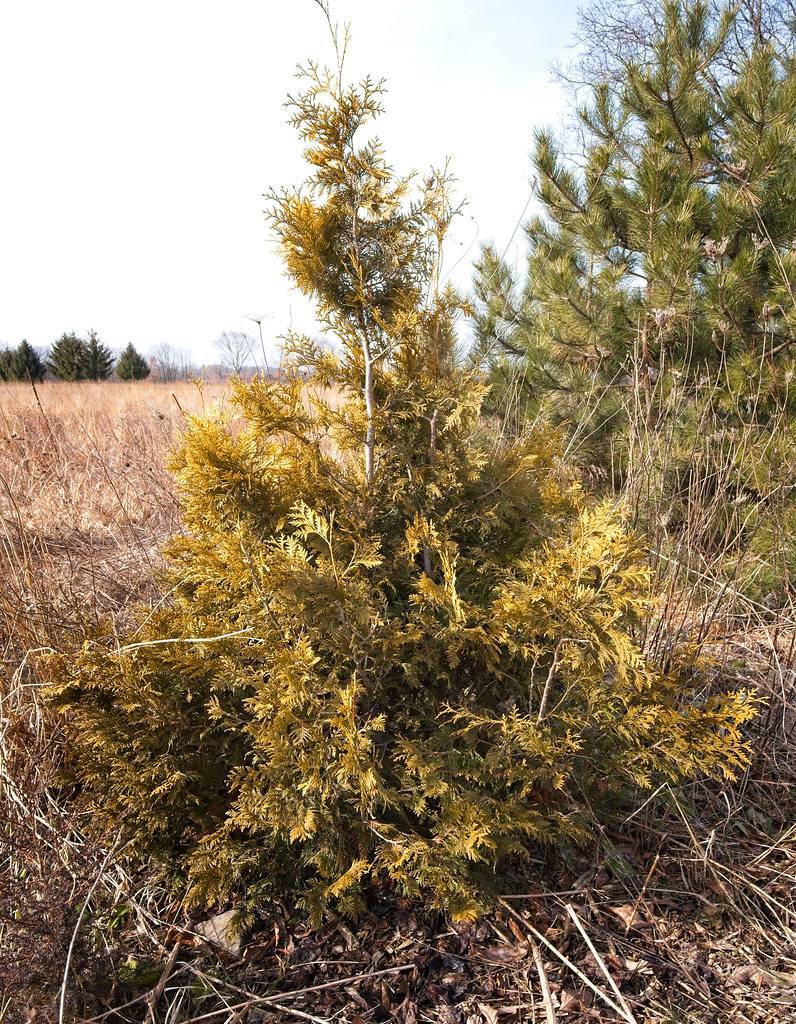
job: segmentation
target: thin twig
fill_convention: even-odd
[[[60,994],[59,1003],[58,1024],[63,1024],[68,979],[73,953],[80,927],[91,899],[101,879],[107,865],[116,850],[121,836],[117,836],[112,848],[107,852],[83,903],[74,928],[68,948]]]
[[[537,939],[548,949],[603,1001],[629,1024],[637,1024],[632,1018],[628,1018],[621,1006],[618,1004],[593,982],[570,960],[553,945],[550,941],[528,922],[506,901],[500,898],[499,902]]]
[[[184,1024],[196,1024],[220,1015],[256,1005],[273,1004],[283,1000],[318,991],[349,985],[356,982],[398,973],[409,970],[414,970],[416,965],[413,963],[361,974],[295,990],[267,996],[255,996],[245,1001],[212,1011],[185,1021]],[[84,1021],[80,1024],[91,1024],[91,1021]]]
[[[313,1022],[313,1024],[329,1024],[329,1018],[322,1018],[294,1008],[285,1005],[280,1003],[272,1002],[270,1005],[275,1009],[287,1014],[306,1020]]]
[[[565,908],[609,984],[616,995],[627,1016],[627,1020],[633,1024],[637,1024],[637,1021],[603,959],[591,940],[571,904],[567,904]]]
[[[657,867],[660,859],[660,854],[656,854],[652,864],[646,876],[625,927],[625,934],[627,935],[634,920],[639,906],[644,898],[649,882]]]
[[[158,982],[152,991],[148,1000],[148,1015],[152,1022],[156,1024],[157,1020],[155,1009],[174,967],[180,947],[179,941],[174,944],[162,974]]]
[[[557,1024],[557,1017],[553,1006],[549,983],[538,943],[533,937],[530,942],[532,952],[538,975],[548,1024]]]
[[[560,639],[555,646],[553,657],[546,680],[540,701],[537,718],[537,724],[541,723],[545,712],[550,689],[559,661],[559,657],[562,641]]]

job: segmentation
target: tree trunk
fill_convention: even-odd
[[[366,482],[368,486],[373,482],[375,469],[375,442],[376,438],[375,425],[375,406],[373,392],[373,361],[369,344],[366,340],[363,345],[365,368],[364,399],[367,419],[364,454],[364,468]]]

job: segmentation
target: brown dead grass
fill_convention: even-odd
[[[84,839],[84,822],[65,799],[57,782],[61,745],[58,726],[39,701],[36,658],[44,649],[76,645],[102,616],[123,617],[130,603],[150,597],[162,542],[179,527],[178,504],[166,464],[186,414],[206,411],[224,398],[225,385],[100,383],[0,384],[0,1020],[19,1020],[26,1004],[38,1004],[37,991],[46,992],[44,1019],[54,1019],[53,997],[64,969],[80,903],[100,876],[105,900],[110,876],[100,869],[104,855],[101,844]],[[79,965],[97,961],[86,945],[90,929],[73,951],[73,986],[102,989],[100,977],[79,979]]]
[[[208,410],[224,398],[225,385],[125,383],[81,383],[1,384],[0,394],[0,641],[14,646],[40,644],[44,638],[108,611],[116,612],[146,591],[163,539],[178,527],[178,505],[166,463],[185,415]]]
[[[251,1019],[343,1019],[484,1023],[555,1019],[564,1024],[589,1020],[790,1022],[796,990],[796,964],[793,959],[796,838],[788,812],[793,784],[792,739],[794,617],[791,609],[763,618],[740,612],[729,591],[700,570],[695,587],[690,565],[674,577],[659,566],[666,606],[649,645],[664,653],[671,638],[696,625],[723,678],[736,671],[740,686],[752,680],[770,699],[756,738],[759,754],[746,777],[733,787],[696,783],[677,795],[664,792],[639,807],[620,830],[597,837],[595,849],[572,859],[547,857],[524,868],[522,896],[472,928],[452,927],[436,915],[401,901],[371,907],[354,933],[336,918],[316,932],[290,907],[254,925],[246,951],[237,962],[196,942],[189,922],[151,877],[95,839],[57,780],[61,735],[38,698],[34,653],[43,647],[75,644],[101,615],[123,617],[132,601],[154,597],[153,577],[162,543],[179,525],[179,507],[166,462],[187,413],[206,411],[225,398],[224,386],[141,384],[0,385],[0,1021],[57,1021],[62,990],[66,1022],[135,999],[130,1011],[106,1019],[192,1021],[212,1010],[217,1021],[243,1020],[224,1008],[251,1002]],[[291,1007],[263,1017],[257,999],[274,990]],[[605,962],[601,967],[572,924],[575,912]],[[610,1009],[618,985],[631,1011],[628,1019]],[[302,986],[326,985],[333,978],[335,986],[301,997]],[[548,981],[549,1007],[542,996],[540,972]],[[157,982],[170,959],[168,985]]]

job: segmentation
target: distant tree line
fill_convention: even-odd
[[[0,381],[41,381],[48,377],[64,381],[102,381],[114,377],[126,381],[142,380],[153,374],[161,383],[192,379],[198,372],[188,353],[165,342],[156,347],[147,360],[130,342],[117,357],[99,338],[96,331],[90,329],[84,339],[73,332],[64,333],[43,355],[25,339],[15,348],[0,349]],[[244,378],[258,372],[271,373],[264,355],[262,366],[256,353],[258,342],[252,337],[242,332],[224,332],[215,342],[221,358],[219,364],[212,369],[222,377],[230,375]],[[258,345],[262,351],[262,338]]]
[[[41,381],[49,376],[61,381],[97,381],[108,380],[115,374],[116,378],[127,381],[141,380],[149,376],[152,368],[147,360],[129,342],[117,359],[108,346],[101,342],[95,330],[89,330],[85,339],[72,332],[64,333],[51,347],[47,355],[43,356],[25,339],[15,348],[0,349],[0,381]],[[156,370],[160,371],[161,367],[157,355],[153,360]],[[175,377],[166,377],[159,373],[163,379],[178,379]],[[169,347],[161,345],[161,350]]]

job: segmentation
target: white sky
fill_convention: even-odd
[[[44,347],[65,331],[94,329],[115,349],[131,341],[145,352],[163,341],[190,351],[199,363],[218,359],[211,341],[225,330],[256,330],[245,314],[261,313],[269,341],[288,328],[314,329],[310,308],[285,279],[263,216],[267,187],[298,183],[304,176],[299,142],[285,122],[284,102],[298,61],[332,59],[328,35],[321,13],[310,0],[68,0],[10,0],[0,5],[0,344],[15,344],[23,337]],[[506,246],[529,195],[531,129],[560,122],[565,100],[547,69],[551,59],[566,57],[575,24],[577,0],[333,0],[333,15],[353,28],[349,72],[388,78],[387,112],[376,128],[399,171],[441,164],[448,154],[468,205],[449,256],[456,282],[465,287],[481,240]],[[524,243],[519,231],[509,252],[518,257]]]

